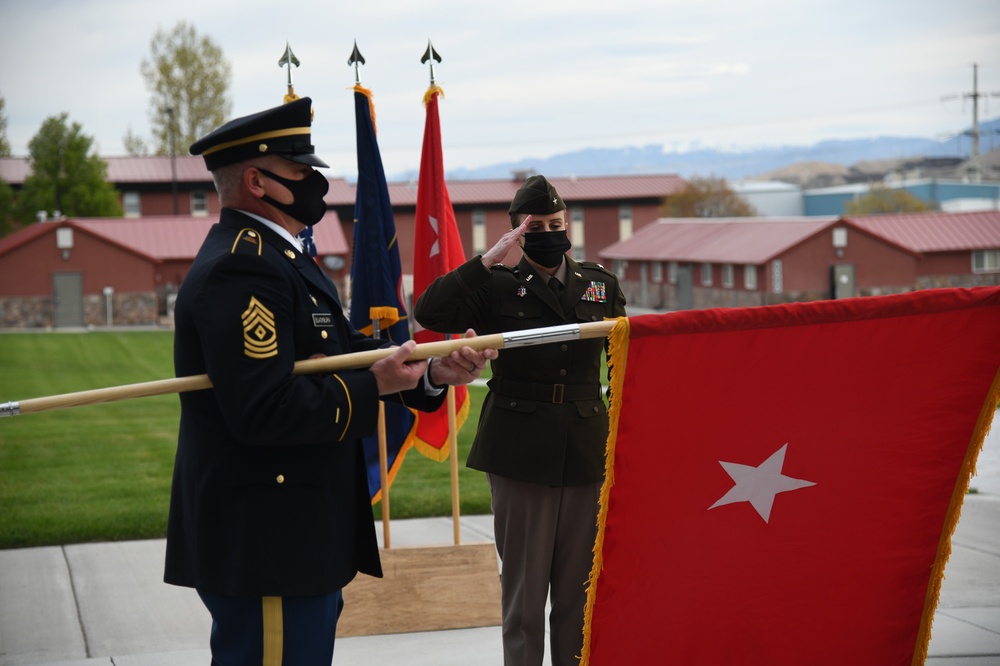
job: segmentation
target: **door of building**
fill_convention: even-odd
[[[55,328],[80,327],[84,326],[83,308],[82,273],[53,273],[53,324]]]
[[[689,310],[693,308],[693,268],[690,264],[677,267],[676,300],[677,310]]]
[[[855,268],[853,264],[836,264],[831,267],[831,294],[833,299],[850,298],[856,296],[855,273]]]

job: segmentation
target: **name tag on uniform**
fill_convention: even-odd
[[[584,294],[581,298],[581,300],[593,302],[606,302],[606,291],[604,282],[596,281],[591,281]]]
[[[311,315],[314,323],[314,327],[331,327],[334,325],[332,315],[329,313],[315,313]]]

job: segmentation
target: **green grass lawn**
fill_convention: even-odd
[[[164,537],[180,406],[176,394],[0,418],[0,548]],[[3,334],[0,349],[0,403],[172,377],[172,331],[32,333]],[[450,463],[431,461],[416,451],[409,451],[390,491],[391,518],[451,515]],[[469,418],[459,434],[459,457],[461,509],[462,514],[489,513],[489,491],[484,474],[464,467],[486,389],[470,386],[472,400]],[[375,505],[372,516],[381,519],[381,507]]]

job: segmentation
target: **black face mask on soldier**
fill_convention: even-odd
[[[306,226],[312,226],[322,219],[327,209],[323,198],[329,189],[329,183],[322,173],[314,170],[310,175],[301,180],[294,180],[285,178],[258,167],[259,171],[288,189],[293,195],[294,199],[291,205],[279,202],[267,195],[263,195],[262,199]]]
[[[524,242],[523,251],[534,262],[546,268],[554,268],[559,266],[565,253],[572,247],[565,230],[546,232],[533,232],[525,233],[522,238]]]

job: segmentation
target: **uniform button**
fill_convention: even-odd
[[[328,334],[325,330],[321,332],[321,336],[324,340],[328,338]]]
[[[519,311],[517,314],[517,315],[519,318],[523,318],[524,317],[524,313],[523,311]]]
[[[564,369],[560,369],[559,371],[559,375],[561,376],[565,376],[567,375],[567,371]]]
[[[276,482],[279,484],[283,484],[285,480],[285,477],[281,474],[279,474],[276,478]]]
[[[509,406],[512,408],[516,407],[517,404],[516,401],[511,401]]]
[[[592,315],[591,317],[591,321],[597,321],[598,319],[596,315]]]
[[[566,344],[562,344],[560,348],[562,352],[563,351],[567,351],[568,349],[568,345]]]
[[[595,405],[592,409],[593,412],[596,413],[599,411],[598,407]]]

